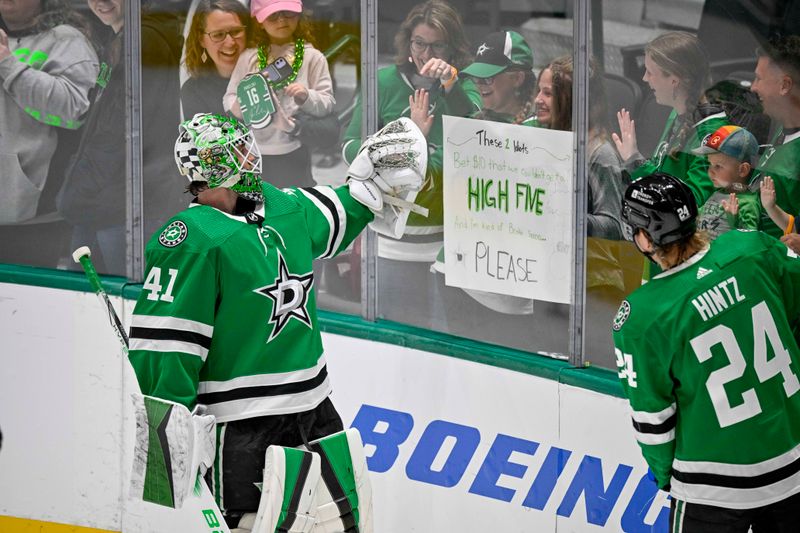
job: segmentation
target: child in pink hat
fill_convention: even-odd
[[[263,157],[263,178],[279,188],[293,186],[302,187],[315,185],[311,170],[311,156],[308,146],[303,146],[297,135],[297,116],[302,113],[314,117],[324,117],[332,112],[335,101],[329,67],[324,55],[311,44],[310,27],[303,13],[301,0],[251,0],[251,13],[261,26],[256,33],[257,47],[247,49],[242,53],[232,74],[223,102],[224,109],[239,118],[243,118],[236,91],[241,81],[250,74],[263,73],[268,65],[282,57],[292,66],[292,73],[284,80],[269,83],[275,110],[267,126],[252,131]]]

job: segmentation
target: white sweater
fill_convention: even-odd
[[[322,53],[306,42],[304,53],[304,59],[295,81],[304,85],[308,90],[308,98],[300,107],[295,103],[294,98],[285,95],[283,89],[275,90],[274,99],[276,111],[270,124],[265,128],[253,130],[254,136],[262,155],[277,155],[289,153],[299,148],[301,144],[297,138],[290,134],[295,128],[294,116],[300,111],[319,117],[325,116],[331,112],[335,103],[332,82],[327,61]],[[242,116],[237,99],[236,90],[241,80],[249,74],[258,72],[258,62],[257,49],[253,48],[244,51],[239,58],[230,80],[223,102],[224,110],[232,112],[238,119]],[[289,63],[294,50],[294,42],[283,45],[270,45],[269,58],[285,57]]]

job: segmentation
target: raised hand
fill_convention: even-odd
[[[0,28],[0,61],[11,55],[11,52],[8,43],[8,37],[6,33]]]
[[[625,161],[638,152],[636,136],[635,123],[633,119],[631,119],[629,111],[624,108],[617,112],[617,117],[620,131],[619,136],[616,132],[612,134],[612,138],[623,161]]]
[[[733,216],[738,216],[739,206],[738,196],[734,193],[730,193],[728,201],[724,200],[721,203],[721,204],[725,212]]]
[[[760,187],[760,195],[762,204],[765,209],[772,209],[776,204],[776,193],[773,179],[769,176],[765,176]]]
[[[433,124],[434,118],[430,113],[429,102],[429,92],[423,89],[417,89],[409,98],[410,118],[419,128],[423,134],[427,137],[430,130]]]
[[[800,253],[800,235],[796,233],[790,233],[779,238],[786,246],[796,253]]]

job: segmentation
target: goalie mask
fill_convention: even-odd
[[[205,182],[210,189],[221,187],[228,188],[245,198],[259,202],[263,201],[261,189],[261,154],[249,129],[235,119],[222,115],[198,113],[193,118],[180,124],[178,137],[175,144],[175,159],[179,172],[191,181]]]

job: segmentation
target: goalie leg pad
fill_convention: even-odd
[[[314,525],[317,510],[316,489],[320,476],[320,458],[316,453],[273,445],[266,449],[264,475],[259,506],[252,529],[253,533],[310,533]]]
[[[372,495],[367,466],[360,435],[356,429],[351,428],[310,443],[311,450],[319,454],[322,461],[322,475],[317,489],[318,509],[314,533],[372,533]]]
[[[181,508],[185,499],[195,488],[197,483],[213,461],[215,450],[215,418],[211,415],[193,416],[184,405],[140,394],[132,394],[136,421],[136,431],[130,493],[131,497],[173,508]]]

